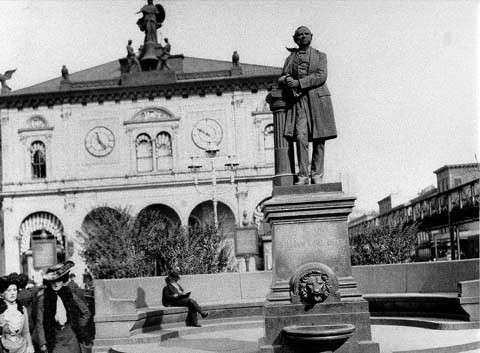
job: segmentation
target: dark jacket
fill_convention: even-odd
[[[174,296],[175,294],[179,294],[179,292],[176,287],[171,284],[172,283],[167,283],[165,287],[163,288],[162,297],[162,305],[165,306],[170,306],[174,304],[178,299],[179,298]],[[177,283],[177,284],[183,292],[183,288]]]
[[[333,109],[329,90],[326,83],[327,77],[327,55],[311,47],[309,49],[309,63],[307,75],[299,80],[300,85],[299,92],[308,96],[310,107],[312,125],[312,139],[331,139],[337,137],[336,125],[334,120]],[[283,69],[282,76],[289,74],[293,79],[298,79],[298,66],[295,61],[296,51],[293,51],[291,55],[286,59]],[[295,116],[292,112],[292,109],[287,109],[284,135],[288,137],[294,137],[295,123]],[[296,103],[294,99],[290,102],[290,107]]]
[[[37,308],[36,326],[38,342],[39,346],[46,344],[49,346],[49,350],[53,350],[55,343],[55,337],[52,337],[52,333],[54,334],[55,330],[53,321],[54,319],[56,307],[56,295],[52,296],[53,291],[47,288],[46,288],[43,294],[39,296]],[[69,300],[68,304],[62,300],[67,312],[67,317],[68,321],[72,326],[79,341],[83,341],[85,337],[84,336],[85,328],[91,315],[89,310],[85,303],[73,293],[69,287],[65,285],[61,290],[67,293]],[[53,307],[52,311],[48,313],[47,307]]]

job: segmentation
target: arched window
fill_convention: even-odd
[[[274,149],[274,126],[273,124],[269,124],[265,127],[264,132],[264,148],[267,149]]]
[[[165,132],[161,132],[157,135],[155,143],[156,149],[157,166],[157,170],[167,170],[172,169],[172,148],[171,137],[169,133]]]
[[[46,153],[45,144],[40,141],[36,141],[31,144],[30,152],[31,156],[32,178],[37,179],[46,178]]]
[[[156,142],[156,147],[157,157],[167,157],[172,156],[172,150],[171,139],[170,135],[166,132],[161,132],[157,135]]]
[[[137,167],[137,171],[142,172],[148,172],[153,170],[153,157],[152,142],[150,136],[146,134],[139,134],[136,139],[136,151]]]

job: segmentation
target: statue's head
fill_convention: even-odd
[[[131,45],[132,44],[132,40],[130,40],[132,39],[128,40],[128,45]]]
[[[304,46],[309,46],[311,43],[313,35],[308,27],[304,26],[299,26],[296,30],[293,36],[294,41],[297,45],[301,47]]]
[[[147,0],[147,4],[149,5],[153,5],[153,0]]]

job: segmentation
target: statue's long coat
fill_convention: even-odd
[[[327,74],[327,55],[313,48],[309,48],[310,58],[307,76],[299,79],[300,85],[300,93],[305,92],[308,96],[310,108],[310,117],[308,117],[312,123],[311,138],[316,139],[330,139],[338,137],[335,124],[332,104],[330,96],[330,92],[326,84]],[[286,60],[283,68],[283,72],[282,76],[288,74],[298,80],[298,66],[295,61],[295,50]],[[294,109],[287,109],[284,135],[288,137],[294,137],[295,123],[295,116]],[[294,100],[289,105],[294,104]]]

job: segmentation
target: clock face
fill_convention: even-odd
[[[98,157],[102,157],[108,155],[113,149],[115,145],[115,139],[113,133],[107,128],[102,126],[98,126],[91,129],[87,134],[85,138],[85,146],[88,152],[92,155]]]
[[[221,126],[216,120],[207,118],[208,119],[203,119],[197,122],[194,126],[191,134],[193,142],[201,149],[207,149],[219,145],[222,140],[223,136],[223,131]]]

